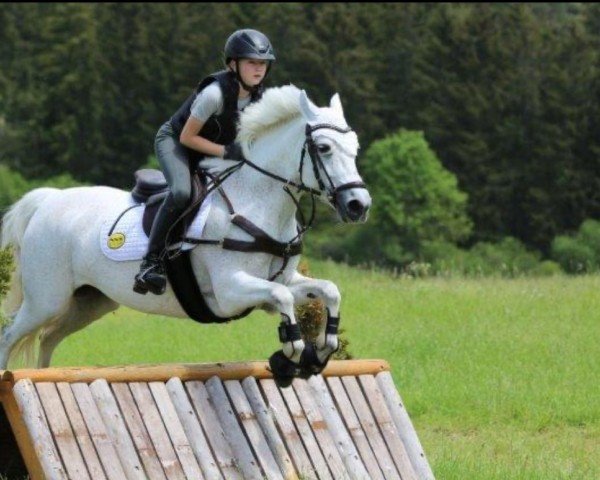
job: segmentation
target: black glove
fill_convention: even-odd
[[[243,154],[241,145],[237,142],[233,142],[225,146],[223,158],[225,159],[238,161],[245,160],[245,158]]]

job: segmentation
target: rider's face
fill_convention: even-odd
[[[262,82],[266,74],[268,62],[266,60],[252,59],[240,59],[238,63],[239,67],[239,72],[242,79],[247,85],[255,86]]]

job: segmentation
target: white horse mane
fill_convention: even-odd
[[[302,115],[300,104],[300,100],[301,90],[291,84],[280,87],[275,87],[267,89],[262,96],[261,100],[247,107],[242,113],[240,117],[238,136],[239,143],[251,145],[258,138],[274,128],[293,119]]]

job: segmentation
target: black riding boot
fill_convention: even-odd
[[[133,289],[136,293],[145,294],[149,291],[156,295],[160,295],[165,292],[167,279],[162,256],[165,246],[165,242],[168,231],[178,218],[181,212],[178,209],[172,208],[171,195],[168,195],[158,213],[153,223],[149,239],[148,253],[144,258],[141,264],[139,273],[135,277],[135,281]]]

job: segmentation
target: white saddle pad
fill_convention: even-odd
[[[142,221],[144,209],[144,204],[137,204],[131,196],[129,203],[121,207],[118,211],[112,210],[104,219],[100,233],[100,241],[102,252],[110,259],[116,261],[142,260],[147,251],[149,240],[143,230]],[[185,236],[194,239],[200,239],[205,224],[209,213],[212,200],[212,193],[207,196],[189,228]],[[183,251],[195,248],[195,244],[184,242],[182,246]]]

